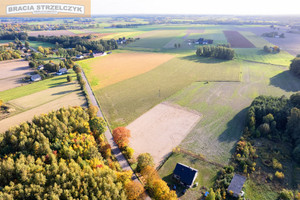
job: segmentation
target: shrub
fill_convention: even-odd
[[[139,172],[143,170],[146,166],[154,166],[154,164],[153,157],[148,153],[144,153],[140,154],[137,158],[137,169]]]
[[[283,172],[276,171],[275,174],[275,176],[279,179],[284,179],[284,177],[285,177]]]
[[[72,80],[72,76],[68,75],[67,78],[67,82],[71,82]]]
[[[294,199],[294,195],[292,191],[290,190],[283,189],[280,194],[279,197],[280,200],[293,200]]]

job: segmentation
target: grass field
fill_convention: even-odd
[[[258,184],[254,181],[256,180],[248,179],[245,184],[244,186],[245,198],[250,199],[269,200],[277,199],[278,197],[278,193],[266,185],[264,184]]]
[[[196,81],[240,81],[240,64],[234,61],[222,62],[217,60],[206,58],[198,58],[195,56],[189,56],[187,57],[176,57],[154,69],[148,72],[132,78],[117,83],[101,89],[95,90],[96,96],[101,103],[105,114],[112,126],[126,125],[151,108],[178,91]]]
[[[250,49],[235,49],[237,59],[247,60],[257,62],[265,63],[269,64],[280,65],[289,66],[291,62],[291,61],[294,57],[288,53],[284,51],[281,51],[281,52],[277,54],[267,53],[262,50],[263,49],[252,48]]]
[[[126,32],[116,33],[109,35],[101,37],[101,39],[117,39],[125,37],[126,38],[135,38],[140,37],[138,36],[144,33],[144,31],[136,31],[134,32]]]
[[[51,43],[46,42],[34,41],[29,41],[31,47],[35,49],[36,49],[40,46],[48,48],[46,47],[55,47],[55,45]]]
[[[86,73],[94,90],[99,89],[130,78],[149,71],[166,62],[174,57],[173,55],[152,53],[146,53],[127,52],[123,53],[116,53],[103,57],[99,57],[87,60],[76,62],[82,66]]]
[[[195,110],[203,114],[203,118],[190,134],[189,134],[181,144],[181,146],[195,153],[201,153],[211,160],[222,163],[227,163],[234,149],[235,144],[241,135],[244,125],[244,120],[246,109],[254,98],[261,94],[267,95],[280,96],[284,95],[289,96],[294,92],[300,91],[300,80],[295,77],[284,67],[280,67],[271,65],[246,62],[241,62],[243,77],[242,82],[229,82],[211,83],[207,84],[203,83],[194,83],[174,95],[167,100],[172,103],[176,103],[184,107]]]
[[[35,93],[46,89],[60,85],[67,82],[66,78],[68,76],[66,75],[71,75],[75,81],[76,75],[72,70],[68,71],[70,72],[69,74],[58,76],[52,77],[54,78],[44,80],[20,87],[15,88],[0,92],[0,99],[1,99],[5,102],[18,98]]]

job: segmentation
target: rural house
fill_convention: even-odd
[[[228,192],[229,193],[230,193],[235,197],[243,196],[244,191],[243,193],[242,189],[244,184],[246,180],[246,177],[245,177],[241,175],[235,174],[227,190]]]
[[[199,171],[183,164],[179,163],[177,163],[175,168],[173,172],[173,178],[185,186],[189,188],[192,186],[197,176],[198,172]]]
[[[42,80],[41,76],[38,74],[34,74],[36,75],[32,75],[30,79],[32,79],[30,80],[34,82]]]

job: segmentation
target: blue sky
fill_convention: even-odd
[[[300,13],[299,7],[297,5],[296,0],[286,0],[282,1],[274,0],[179,0],[110,0],[92,0],[92,14],[219,14],[258,15],[271,15],[275,14],[278,15],[295,14],[299,15]]]

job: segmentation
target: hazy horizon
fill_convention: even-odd
[[[155,0],[129,0],[123,1],[119,0],[101,1],[92,0],[92,15],[125,15],[160,14],[189,15],[299,15],[300,13],[298,7],[294,5],[295,2],[291,0],[287,0],[283,3],[279,3],[274,1],[267,0],[263,1],[259,0],[253,0],[249,2],[234,0],[221,1],[217,0],[212,0],[205,2],[193,0],[179,1],[163,0],[165,1]]]

